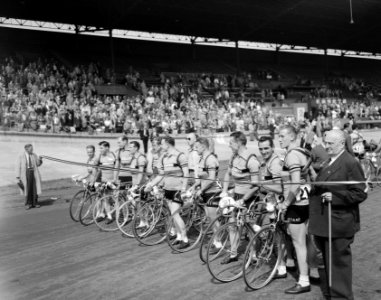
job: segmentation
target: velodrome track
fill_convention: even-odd
[[[70,219],[68,212],[68,201],[78,188],[72,186],[69,180],[55,180],[44,183],[44,194],[41,198],[42,208],[28,211],[23,210],[23,198],[19,196],[14,186],[4,186],[0,189],[0,299],[267,299],[322,299],[319,285],[313,285],[311,293],[294,296],[285,295],[282,291],[294,284],[294,279],[289,275],[287,279],[274,281],[266,288],[253,292],[246,291],[242,279],[228,284],[220,284],[213,282],[205,266],[200,261],[196,250],[182,254],[172,254],[165,243],[152,247],[140,247],[134,239],[123,238],[119,233],[109,233],[101,232],[94,226],[84,227]],[[374,189],[361,207],[362,229],[357,235],[353,246],[354,268],[353,286],[356,299],[380,299],[381,295],[381,211],[380,207],[381,189]],[[77,150],[66,152],[67,156],[75,155]],[[26,141],[13,142],[18,147]],[[66,146],[61,141],[58,145],[64,147],[74,147]],[[61,165],[55,165],[54,169],[61,169]],[[44,147],[36,152],[43,154]],[[9,165],[13,164],[14,160],[8,160]]]

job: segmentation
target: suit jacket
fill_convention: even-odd
[[[328,160],[329,158],[325,148],[320,144],[318,144],[318,145],[313,148],[312,148],[311,152],[312,166],[316,172],[319,172],[324,162]]]
[[[322,204],[321,195],[326,192],[332,192],[332,237],[352,237],[360,228],[360,223],[359,204],[367,198],[367,194],[364,192],[365,184],[360,184],[346,185],[315,185],[310,200],[310,209],[309,232],[314,235],[328,237],[328,204]],[[331,165],[325,164],[317,176],[316,181],[365,181],[364,174],[362,169],[358,161],[345,150]]]
[[[18,156],[16,163],[16,177],[20,177],[20,179],[22,182],[24,186],[24,190],[20,189],[21,194],[27,196],[27,180],[26,176],[27,162],[26,153],[24,152]],[[42,163],[42,162],[37,154],[33,153],[31,156],[31,162],[34,169],[34,175],[36,183],[37,193],[39,196],[41,193],[41,177],[38,168]]]

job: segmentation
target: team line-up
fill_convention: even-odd
[[[231,133],[229,145],[232,152],[223,180],[219,180],[219,159],[214,153],[214,146],[212,140],[190,133],[187,137],[190,148],[188,155],[176,149],[174,139],[170,136],[153,138],[152,149],[149,158],[140,152],[140,144],[135,141],[129,142],[127,137],[123,136],[118,139],[119,148],[115,153],[111,152],[109,143],[105,141],[99,143],[100,156],[95,156],[95,146],[87,146],[88,160],[86,164],[63,160],[46,156],[44,158],[59,162],[87,166],[87,174],[77,176],[76,180],[86,182],[86,189],[75,204],[75,196],[70,206],[73,219],[87,225],[94,222],[103,230],[121,230],[127,235],[135,236],[142,244],[153,245],[166,240],[174,251],[183,252],[193,249],[200,244],[200,258],[205,261],[212,276],[223,282],[234,280],[242,275],[249,287],[256,289],[264,286],[272,280],[287,277],[287,267],[298,267],[298,280],[295,285],[284,291],[289,294],[310,292],[310,276],[317,277],[318,258],[307,259],[308,222],[310,215],[310,195],[318,190],[322,210],[329,203],[335,204],[340,196],[335,191],[346,185],[359,194],[358,203],[366,199],[366,182],[359,163],[354,165],[359,175],[348,174],[347,180],[335,181],[319,180],[319,172],[331,165],[336,158],[344,152],[345,136],[341,130],[332,130],[326,134],[324,140],[326,153],[332,157],[314,169],[311,164],[311,156],[309,151],[298,146],[297,133],[293,126],[283,126],[279,133],[279,145],[287,152],[282,158],[274,152],[274,142],[271,137],[263,136],[258,140],[258,148],[261,155],[261,160],[246,147],[247,139],[243,132]]]

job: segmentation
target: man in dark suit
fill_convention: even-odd
[[[148,143],[150,135],[150,127],[148,122],[144,122],[144,123],[142,127],[139,131],[140,139],[142,140],[144,149],[144,153],[147,154],[148,148]]]
[[[352,263],[351,244],[353,243],[355,233],[359,230],[360,226],[359,203],[363,202],[368,196],[364,191],[365,187],[364,183],[346,185],[316,185],[310,200],[310,211],[309,232],[315,236],[317,247],[322,251],[325,265],[325,270],[320,270],[320,276],[322,280],[322,290],[327,299],[353,299],[352,284]],[[342,181],[364,181],[364,175],[361,167],[357,160],[345,150],[346,137],[344,132],[340,130],[331,130],[325,134],[325,140],[326,150],[330,158],[320,171],[316,179],[317,182]],[[328,288],[329,253],[328,228],[328,202],[331,202],[332,208],[332,262],[332,287]]]

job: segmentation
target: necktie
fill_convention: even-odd
[[[28,168],[32,168],[33,167],[32,164],[32,160],[31,162],[32,158],[31,154],[29,154],[28,167]]]

